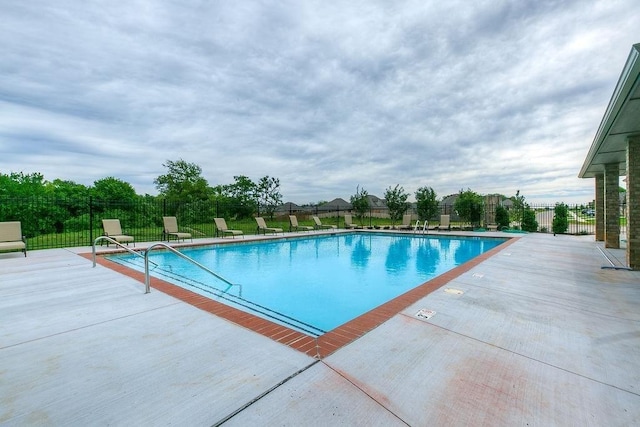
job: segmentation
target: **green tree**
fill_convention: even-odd
[[[168,161],[162,165],[168,169],[166,174],[161,175],[153,181],[161,196],[165,197],[168,201],[177,202],[189,202],[208,199],[211,194],[207,181],[201,176],[202,170],[196,163],[190,163],[181,159],[177,161],[166,160]]]
[[[496,208],[495,220],[498,226],[498,230],[507,229],[509,228],[510,224],[509,211],[508,213],[507,209],[500,205],[499,204]]]
[[[519,190],[517,190],[515,197],[512,199],[514,203],[513,215],[512,220],[520,222],[520,228],[524,231],[531,231],[529,232],[537,231],[538,227],[538,223],[536,219],[535,211],[530,208],[523,195],[521,195]]]
[[[400,219],[407,210],[409,206],[407,201],[409,194],[405,192],[404,188],[398,185],[397,184],[394,188],[388,187],[385,192],[385,199],[386,203],[392,223],[392,226],[395,226],[395,222]]]
[[[266,214],[273,220],[273,215],[276,209],[282,202],[282,196],[280,192],[280,182],[278,178],[266,176],[261,178],[256,187],[256,192],[259,205],[263,208]]]
[[[426,187],[419,187],[415,194],[417,207],[418,216],[421,221],[428,221],[436,216],[439,210],[439,204],[437,199],[437,195],[433,188],[424,186]]]
[[[561,234],[566,232],[568,228],[568,206],[563,203],[558,203],[560,204],[556,204],[554,211],[554,215],[552,223],[552,230],[554,234]]]
[[[213,187],[214,197],[219,207],[218,216],[235,217],[239,219],[251,217],[256,211],[258,207],[257,196],[257,185],[250,179],[244,175],[234,176],[235,182],[231,184],[221,185]]]
[[[536,217],[535,211],[527,207],[526,206],[523,213],[522,224],[521,228],[525,231],[533,232],[537,231],[538,227],[538,223]]]
[[[454,207],[455,210],[463,222],[467,222],[474,226],[479,226],[483,213],[483,209],[484,209],[482,196],[475,192],[469,189],[465,191],[461,190],[458,197],[455,202]]]
[[[135,190],[131,184],[114,177],[107,177],[95,181],[93,186],[90,191],[93,196],[97,199],[126,202],[134,201],[137,197]]]
[[[350,201],[355,214],[361,225],[363,225],[365,214],[370,211],[370,206],[368,196],[368,192],[364,188],[360,189],[357,185],[356,193],[350,197]]]

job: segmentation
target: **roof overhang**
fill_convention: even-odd
[[[633,45],[628,58],[592,144],[579,174],[579,178],[591,178],[603,174],[605,164],[619,163],[619,175],[626,175],[626,160],[627,138],[632,135],[640,133],[640,43]]]

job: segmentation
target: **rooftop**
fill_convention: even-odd
[[[367,334],[320,360],[154,289],[147,295],[141,282],[79,256],[90,248],[60,249],[0,254],[0,425],[154,425],[161,424],[200,425],[424,425],[428,424],[531,425],[627,425],[640,424],[640,272],[600,268],[609,265],[603,252],[616,264],[625,251],[605,249],[590,236],[569,236],[532,233],[523,236],[400,312]],[[437,312],[429,320],[415,316],[423,308]]]

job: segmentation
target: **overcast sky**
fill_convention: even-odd
[[[419,186],[432,186],[440,197],[469,188],[480,193],[522,194],[530,201],[586,202],[594,199],[594,181],[576,178],[633,44],[640,42],[640,9],[636,0],[607,1],[432,1],[357,1],[55,0],[1,0],[0,15],[0,172],[42,173],[46,180],[62,179],[88,185],[109,175],[131,183],[139,194],[158,194],[152,180],[166,172],[165,161],[182,159],[200,166],[209,185],[230,184],[236,175],[245,175],[256,182],[265,175],[280,178],[283,200],[304,203],[354,195],[357,185],[382,198],[386,188],[399,184],[412,195]]]

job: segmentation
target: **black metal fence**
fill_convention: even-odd
[[[26,198],[0,198],[0,221],[21,221],[23,234],[28,238],[28,249],[34,249],[90,246],[96,238],[102,234],[102,219],[118,218],[125,234],[133,235],[136,241],[157,241],[163,239],[163,216],[176,216],[181,230],[190,232],[194,238],[217,236],[213,218],[224,217],[229,227],[243,230],[245,234],[253,234],[257,231],[254,216],[263,216],[271,226],[289,230],[289,215],[294,214],[302,224],[312,225],[311,216],[316,214],[324,223],[344,227],[344,214],[355,215],[350,205],[334,205],[300,206],[286,204],[274,210],[262,208],[255,205],[233,205],[219,201],[171,202],[154,196],[146,196],[130,201],[100,200],[92,198],[64,199],[42,197]],[[568,210],[569,218],[567,234],[595,234],[595,214],[584,205],[571,205]],[[428,220],[430,224],[438,224],[441,215],[449,215],[452,228],[473,229],[487,225],[486,212],[495,212],[495,206],[483,206],[485,215],[479,224],[466,223],[457,215],[453,205],[440,204],[438,213]],[[529,209],[534,211],[538,232],[552,232],[554,206],[542,205],[529,205]],[[393,224],[385,207],[373,207],[359,220],[363,225],[376,226]],[[509,228],[520,229],[522,213],[508,206],[510,219]],[[412,214],[412,224],[418,219],[417,210],[413,207],[406,212]]]

